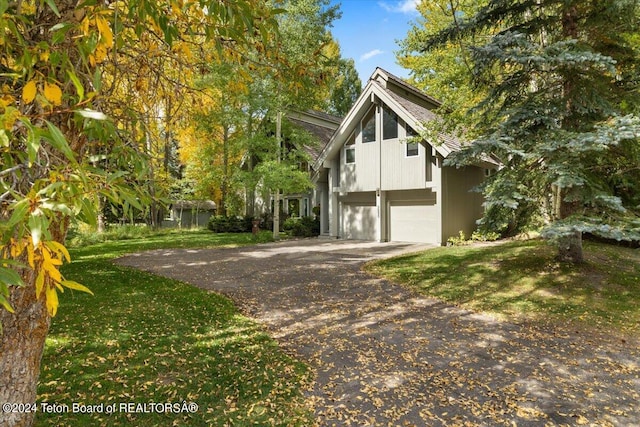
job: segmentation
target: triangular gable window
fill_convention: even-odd
[[[373,142],[376,140],[376,129],[375,110],[375,106],[369,110],[365,116],[362,121],[362,143]]]
[[[385,105],[383,111],[383,139],[385,140],[398,138],[398,115]]]

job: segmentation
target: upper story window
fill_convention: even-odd
[[[418,133],[409,126],[407,124],[406,129],[407,140],[405,146],[405,153],[406,157],[414,157],[419,155],[419,144],[416,140]]]
[[[406,157],[414,157],[419,155],[419,144],[416,142],[408,142],[404,145],[406,145]]]
[[[346,164],[350,164],[355,163],[355,133],[349,137],[349,138],[345,144],[345,162]]]
[[[383,109],[383,140],[398,138],[398,118],[397,114],[385,106]]]
[[[373,142],[376,140],[376,128],[375,111],[376,109],[374,105],[367,113],[364,117],[362,121],[362,143]]]

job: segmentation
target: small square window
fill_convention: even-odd
[[[345,161],[348,165],[349,164],[355,163],[355,147],[345,147]]]
[[[409,157],[414,157],[419,155],[419,144],[417,143],[411,142],[407,142],[406,145],[406,156]]]

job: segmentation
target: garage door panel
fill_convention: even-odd
[[[400,202],[394,202],[390,204],[389,215],[389,236],[391,241],[416,242],[436,243],[438,240],[437,232],[438,228],[437,219],[437,211],[436,206],[425,203],[408,202],[404,203]]]
[[[367,206],[348,204],[343,204],[343,237],[347,239],[364,240],[377,240],[377,226],[378,222],[376,206]]]

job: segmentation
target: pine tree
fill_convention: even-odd
[[[461,39],[474,41],[469,45],[474,88],[487,94],[474,108],[480,120],[472,124],[481,136],[449,160],[450,164],[464,165],[489,154],[504,166],[483,187],[486,199],[485,225],[516,213],[525,222],[533,221],[543,205],[546,224],[542,235],[558,243],[560,260],[582,262],[582,233],[587,232],[620,239],[637,238],[640,230],[637,218],[630,215],[621,200],[594,166],[600,158],[615,163],[615,147],[629,143],[637,145],[640,126],[639,118],[629,113],[628,105],[637,104],[639,49],[631,42],[638,29],[638,2],[631,0],[583,1],[566,0],[492,0],[473,16],[461,17],[456,23],[431,36],[423,48],[428,51]],[[494,34],[490,36],[472,38],[479,34]]]

